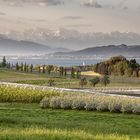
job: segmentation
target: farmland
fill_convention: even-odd
[[[103,104],[98,104],[97,110],[89,107],[84,109],[79,108],[79,106],[84,100],[91,99],[92,95],[87,95],[79,93],[74,93],[61,91],[45,90],[42,88],[35,88],[38,86],[43,86],[49,89],[53,88],[48,87],[48,81],[51,77],[55,82],[54,87],[68,88],[75,89],[79,89],[79,80],[52,75],[33,73],[18,72],[14,71],[4,70],[0,70],[0,81],[19,83],[21,86],[17,86],[3,85],[0,86],[0,127],[0,139],[5,140],[19,140],[17,139],[25,140],[47,140],[45,139],[54,140],[91,140],[95,139],[100,140],[134,140],[139,140],[140,123],[139,108],[139,99],[127,98],[126,104],[122,106],[122,113],[118,113],[118,111],[109,110],[105,108],[105,102],[100,102]],[[47,98],[52,102],[53,100],[54,105],[58,105],[58,98],[62,101],[66,101],[65,105],[70,102],[67,99],[71,100],[72,97],[74,102],[72,108],[67,108],[55,106],[51,103],[50,104],[51,106],[46,107],[41,106],[40,102],[45,100],[45,106]],[[127,82],[129,80],[124,78],[121,86],[123,89],[131,86],[132,89],[139,89],[139,79],[135,79],[135,83]],[[113,82],[105,88],[107,89],[111,88],[116,88],[121,85],[119,82],[123,79],[121,78],[115,78],[116,82],[114,81],[114,77],[111,77]],[[104,97],[99,95],[97,100],[112,101],[117,98],[114,97]],[[104,88],[101,84],[96,85],[96,90]],[[31,88],[26,85],[22,87],[22,83],[23,84],[30,84],[36,86]],[[82,90],[93,88],[88,84]],[[87,102],[92,106],[92,102]],[[133,110],[129,110],[130,106],[131,106]],[[90,79],[90,77],[88,76],[85,78]],[[117,107],[113,104],[114,109]],[[137,102],[137,104],[133,104],[133,102]],[[76,108],[73,108],[74,104]]]
[[[56,110],[48,109],[43,110],[36,104],[23,104],[11,103],[13,104],[5,103],[1,103],[0,106],[0,138],[4,140],[10,139],[11,140],[23,139],[30,140],[43,140],[47,139],[56,140],[56,139],[61,140],[91,140],[95,139],[100,140],[124,140],[133,139],[138,140],[140,136],[139,134],[140,128],[140,115],[109,113],[92,112],[82,111]]]

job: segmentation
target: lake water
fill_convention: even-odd
[[[85,65],[89,65],[98,63],[99,62],[106,60],[104,59],[94,59],[90,60],[92,59],[87,60],[83,60],[73,59],[75,60],[69,59],[68,60],[62,59],[12,59],[7,61],[13,64],[16,64],[18,62],[19,64],[22,63],[37,65],[37,64],[44,65],[44,64],[46,65],[50,65],[65,66],[82,66],[84,61]],[[137,61],[140,65],[140,59],[139,59]]]
[[[9,60],[7,61],[13,64],[16,64],[17,62],[20,63],[25,63],[26,61],[26,64],[30,64],[37,65],[37,64],[44,65],[42,64],[50,65],[65,66],[82,66],[84,61],[85,65],[89,65],[99,63],[97,62],[101,62],[101,60],[76,60],[78,59],[74,60],[70,59],[71,60],[57,59],[20,59],[16,60],[18,59],[12,59],[14,60]]]

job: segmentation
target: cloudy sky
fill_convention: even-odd
[[[131,32],[140,33],[140,0],[0,0],[0,31],[17,30],[21,31],[27,29],[39,27],[41,28],[52,29],[62,28],[71,29],[75,29],[81,32],[102,32],[106,33],[114,31],[125,32]]]

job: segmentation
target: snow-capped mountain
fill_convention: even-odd
[[[38,28],[34,29],[26,30],[24,32],[10,31],[6,31],[0,34],[3,34],[10,39],[20,40],[24,40],[36,42],[41,44],[51,46],[58,47],[62,47],[70,49],[81,49],[93,46],[98,46],[114,44],[113,45],[123,44],[132,45],[136,44],[140,44],[140,34],[129,32],[123,33],[116,31],[117,32],[105,33],[99,33],[101,32],[96,33],[94,32],[82,33],[76,30],[68,30],[63,28],[57,29],[51,29]]]

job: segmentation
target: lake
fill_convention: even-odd
[[[37,65],[37,64],[42,65],[50,65],[65,66],[82,66],[84,61],[85,65],[87,65],[96,64],[96,63],[104,61],[106,59],[91,59],[93,60],[89,59],[89,61],[87,58],[87,60],[71,59],[65,60],[67,59],[60,59],[51,58],[47,59],[11,59],[7,61],[13,64],[16,64],[18,62],[19,64],[22,63]],[[139,59],[137,61],[140,65],[140,59]]]
[[[88,65],[95,64],[102,61],[100,60],[81,60],[75,59],[77,60],[68,59],[70,60],[58,59],[12,59],[7,61],[13,64],[16,64],[18,62],[19,64],[22,63],[37,65],[37,64],[44,65],[44,64],[46,65],[50,65],[65,66],[82,66],[84,61],[85,65]]]

